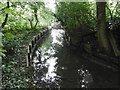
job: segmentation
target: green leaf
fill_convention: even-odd
[[[10,39],[14,38],[14,35],[10,33],[5,33],[5,36]]]
[[[6,57],[5,56],[5,54],[4,53],[0,53],[0,56]],[[0,58],[1,58],[2,57],[0,57]]]
[[[7,12],[9,15],[12,11],[10,8],[8,8],[4,10],[6,14]]]
[[[4,49],[2,49],[2,52],[8,52]]]

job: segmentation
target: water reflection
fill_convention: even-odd
[[[79,75],[82,77],[82,80],[80,80],[81,85],[82,89],[84,87],[88,87],[90,85],[87,85],[93,82],[93,80],[92,76],[87,69],[84,69],[83,67],[79,69],[78,70]]]
[[[60,76],[55,73],[57,69],[56,69],[55,65],[57,64],[56,60],[59,58],[55,57],[54,56],[56,52],[55,47],[56,46],[60,46],[58,47],[62,46],[63,37],[64,31],[60,29],[56,30],[52,30],[51,33],[48,38],[36,52],[36,56],[34,57],[33,64],[35,69],[34,74],[34,78],[33,78],[35,83],[37,83],[37,86],[42,88],[45,87],[57,87],[58,89],[59,85],[57,82],[60,81]]]
[[[87,88],[87,84],[85,83],[92,82],[91,78],[88,72],[86,73],[87,72],[81,73],[85,70],[79,68],[78,59],[75,60],[74,56],[72,54],[71,56],[71,51],[67,51],[70,50],[64,47],[63,46],[63,40],[64,30],[60,29],[55,30],[54,28],[51,32],[51,33],[47,39],[46,39],[42,45],[36,52],[36,56],[34,57],[33,64],[35,69],[33,77],[34,83],[35,83],[37,87],[42,88],[47,87],[51,88],[70,87],[84,87],[82,86],[83,84],[85,88],[86,86]],[[84,79],[84,84],[83,82]]]
[[[60,29],[52,29],[51,33],[49,36],[38,49],[36,52],[36,56],[34,57],[33,64],[35,70],[34,71],[33,78],[32,76],[35,85],[39,88],[83,88],[94,87],[98,87],[103,85],[103,87],[105,86],[103,81],[107,80],[108,81],[107,83],[108,85],[112,84],[109,77],[102,78],[105,76],[111,73],[112,72],[110,72],[104,68],[99,67],[99,66],[92,63],[86,60],[81,56],[76,54],[76,52],[73,52],[70,48],[63,46],[63,40],[64,30]],[[103,72],[105,74],[102,76]]]

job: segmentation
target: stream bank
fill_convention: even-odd
[[[16,35],[15,36],[15,37],[11,39],[5,38],[3,38],[3,41],[2,41],[4,45],[4,49],[8,52],[5,52],[6,57],[3,57],[2,64],[2,69],[3,73],[2,80],[2,86],[3,90],[5,88],[26,88],[30,86],[26,83],[26,76],[27,78],[26,70],[26,66],[27,52],[27,48],[29,44],[30,40],[31,42],[33,38],[38,34],[44,31],[41,28],[41,30],[30,30],[27,32],[23,31]],[[7,41],[9,42],[6,42]]]

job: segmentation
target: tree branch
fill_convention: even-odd
[[[32,16],[32,19],[28,19],[29,23],[30,21],[31,29],[33,29],[33,23],[32,25],[33,18]]]
[[[36,27],[39,21],[38,19],[37,12],[38,9],[36,8],[34,11],[34,12],[36,23],[34,27],[35,30],[36,28]]]
[[[112,12],[108,6],[106,4],[106,6],[109,11],[111,21],[113,19]]]

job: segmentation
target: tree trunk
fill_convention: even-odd
[[[36,29],[38,22],[39,22],[37,14],[37,9],[35,9],[34,12],[35,20],[36,22],[34,26],[34,29]]]
[[[106,12],[105,8],[106,6],[106,2],[96,2],[97,10],[97,30],[98,34],[97,32],[98,36],[98,39],[99,45],[102,51],[108,54],[112,53],[111,52],[111,47],[107,36],[106,29]]]
[[[5,17],[5,19],[1,26],[3,29],[6,24],[8,19],[8,12]],[[9,8],[10,7],[9,2],[8,0],[7,5],[6,9],[7,8]]]

